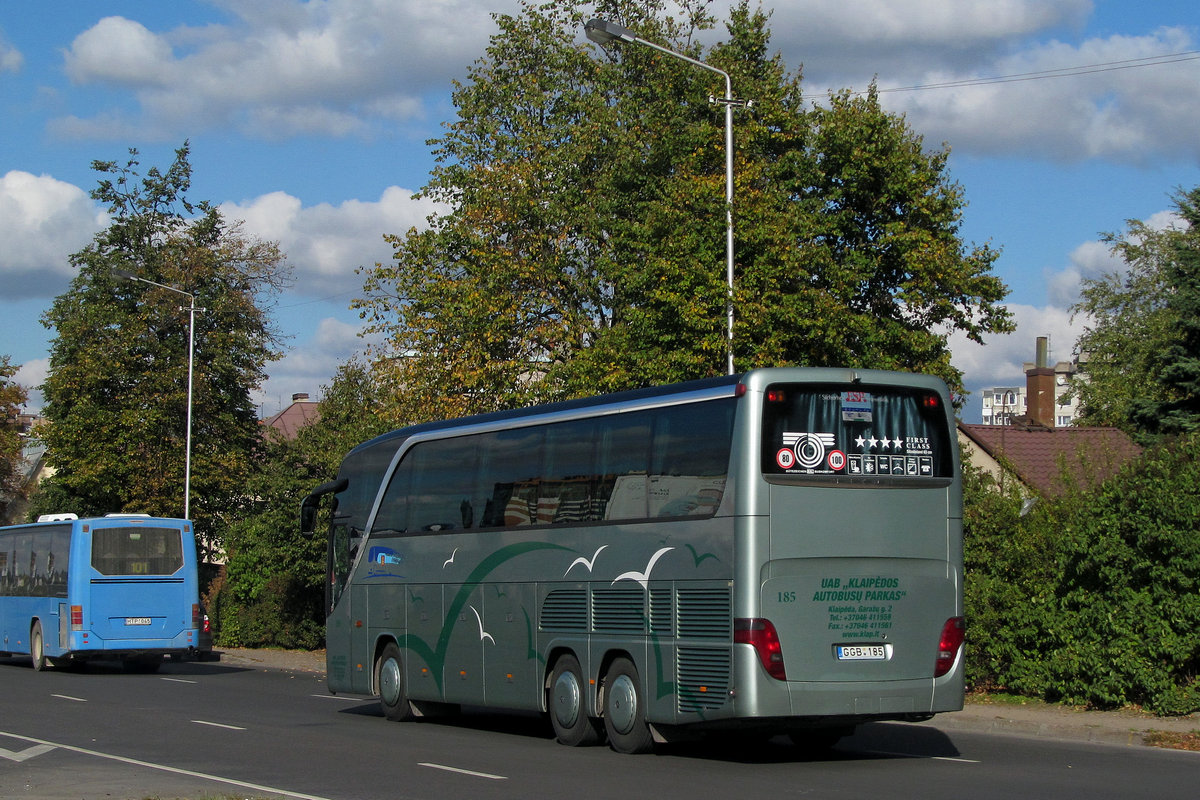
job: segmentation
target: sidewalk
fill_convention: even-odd
[[[1122,745],[1144,745],[1164,744],[1163,739],[1181,739],[1190,734],[1200,733],[1200,714],[1195,713],[1185,717],[1158,717],[1133,711],[1092,711],[1031,701],[1025,704],[994,703],[969,699],[963,711],[943,714],[924,724],[948,732],[966,732],[1000,734]],[[221,663],[239,667],[285,670],[325,674],[325,652],[220,648]]]

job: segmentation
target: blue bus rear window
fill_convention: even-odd
[[[169,575],[179,570],[183,565],[182,534],[178,528],[128,527],[94,528],[92,535],[92,566],[105,576],[127,575]]]

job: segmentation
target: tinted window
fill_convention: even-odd
[[[183,566],[182,534],[179,529],[169,528],[139,527],[115,527],[94,529],[92,535],[92,566],[103,575],[171,575]]]
[[[728,467],[735,400],[730,399],[636,411],[417,443],[405,454],[383,498],[373,529],[381,533],[406,531],[412,533],[478,528],[509,528],[606,520],[626,520],[714,514],[722,496]]]
[[[859,477],[864,478],[885,477],[905,479],[949,477],[953,470],[946,413],[939,394],[895,387],[856,387],[850,392],[843,386],[817,387],[809,385],[770,385],[765,395],[762,464],[763,473],[775,475]]]

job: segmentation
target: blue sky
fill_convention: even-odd
[[[37,320],[72,278],[67,258],[105,224],[104,211],[86,196],[96,183],[91,160],[123,160],[130,146],[141,151],[142,165],[166,166],[185,138],[192,145],[193,199],[209,199],[253,234],[281,243],[295,272],[296,285],[281,297],[275,315],[289,339],[287,356],[269,367],[269,381],[256,396],[264,414],[275,413],[296,391],[317,395],[343,361],[363,346],[349,301],[362,292],[355,269],[390,257],[382,236],[420,226],[435,207],[410,195],[424,185],[433,162],[426,143],[451,118],[450,85],[481,55],[494,28],[490,14],[516,12],[518,0],[216,0],[212,2],[0,2],[0,352],[22,366],[15,380],[33,388],[44,380],[51,334]],[[980,388],[1023,383],[1022,363],[1032,359],[1036,337],[1049,335],[1054,359],[1069,360],[1083,321],[1069,318],[1081,278],[1119,269],[1100,242],[1101,232],[1122,231],[1128,218],[1169,225],[1172,192],[1200,186],[1200,7],[1192,0],[1132,3],[1079,0],[775,0],[772,43],[792,70],[803,67],[806,92],[819,100],[829,89],[864,89],[874,77],[882,90],[931,87],[882,93],[882,100],[932,146],[950,145],[950,174],[965,190],[963,238],[1003,250],[994,269],[1008,284],[1019,331],[981,346],[953,339],[954,359],[974,394],[962,417],[978,422]],[[732,0],[713,0],[718,15]]]

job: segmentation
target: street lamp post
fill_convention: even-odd
[[[188,378],[186,424],[185,469],[184,519],[190,519],[190,483],[192,436],[194,343],[194,332],[195,312],[205,310],[196,307],[194,295],[182,289],[143,278],[121,269],[113,269],[111,273],[122,279],[144,283],[186,296],[189,302],[187,309],[189,313],[188,357]]]
[[[591,19],[585,25],[585,33],[588,39],[602,45],[616,41],[641,44],[722,76],[725,83],[725,94],[723,98],[710,97],[710,102],[719,102],[725,106],[726,192],[726,274],[727,292],[726,315],[727,321],[726,340],[727,371],[731,376],[734,372],[733,335],[734,315],[733,295],[734,269],[733,195],[734,191],[733,106],[750,106],[752,101],[740,101],[733,98],[730,75],[718,68],[636,36],[632,31],[618,24],[600,19]]]

